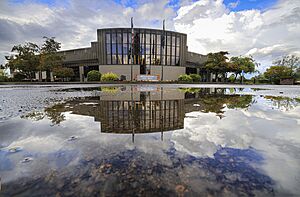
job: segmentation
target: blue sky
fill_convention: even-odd
[[[264,10],[274,5],[279,1],[277,0],[224,0],[224,4],[228,6],[232,3],[234,3],[238,2],[237,7],[230,10],[234,11],[237,11],[253,9]]]
[[[299,13],[300,7],[300,0],[198,0],[73,0],[0,0],[0,65],[5,62],[4,56],[9,54],[13,45],[28,42],[41,42],[43,36],[56,37],[58,41],[62,43],[62,49],[70,49],[90,46],[90,42],[96,40],[96,29],[111,27],[130,27],[130,17],[134,17],[134,23],[136,27],[161,28],[162,21],[166,19],[166,28],[172,30],[187,34],[187,43],[189,51],[204,54],[221,51],[227,51],[233,56],[245,56],[252,55],[257,62],[262,64],[258,70],[263,71],[271,65],[273,61],[285,55],[293,54],[300,55],[300,17]]]
[[[253,9],[264,10],[274,5],[279,1],[277,0],[224,0],[224,4],[228,6],[228,7],[231,11],[235,11],[248,10]],[[56,0],[10,0],[11,3],[24,3],[33,2],[37,3],[46,4],[49,6],[54,6],[58,4],[63,5],[68,5],[68,2],[72,0],[60,0],[62,1]],[[114,0],[116,3],[121,4],[127,7],[135,7],[139,4],[137,0]],[[176,11],[179,7],[180,5],[180,0],[170,0],[169,5],[175,9]],[[230,8],[230,5],[234,5],[232,4],[236,4],[237,6],[233,8]],[[197,0],[192,0],[195,1]]]

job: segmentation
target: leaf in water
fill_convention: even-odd
[[[68,138],[68,141],[73,141],[78,139],[78,136],[70,136],[72,137]]]
[[[33,161],[33,158],[29,157],[24,158],[21,162],[22,163],[27,163]]]

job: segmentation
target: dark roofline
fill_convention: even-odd
[[[123,27],[117,28],[119,27],[116,27],[112,28],[105,28],[97,29],[97,31],[100,30],[126,30],[124,29],[128,30],[130,30],[132,29],[127,27]],[[133,29],[146,30],[150,30],[159,31],[163,31],[162,29],[150,28],[135,28]],[[187,36],[187,34],[179,32],[169,30],[165,30],[166,32],[179,34]]]
[[[91,49],[91,47],[85,47],[81,48],[71,49],[65,50],[61,50],[57,52],[67,52],[80,50]]]

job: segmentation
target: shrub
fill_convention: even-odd
[[[0,75],[0,82],[4,82],[8,81],[8,77]]]
[[[228,82],[233,83],[235,82],[235,75],[233,74],[232,73],[228,79]]]
[[[106,73],[101,76],[101,81],[114,81],[118,80],[118,75],[114,73],[110,72],[108,73]]]
[[[178,79],[178,81],[185,82],[192,82],[193,81],[192,77],[186,74],[182,75],[180,75]]]
[[[199,74],[190,74],[191,79],[192,77],[193,82],[200,82],[201,77],[200,76]]]
[[[87,80],[90,81],[100,81],[101,77],[101,73],[100,72],[96,70],[91,70],[93,71],[89,71],[87,75]]]
[[[13,78],[13,81],[19,82],[25,79],[26,77],[24,74],[20,73],[16,73]]]

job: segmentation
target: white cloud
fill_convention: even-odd
[[[58,4],[54,6],[48,6],[45,4],[38,4],[30,1],[25,4],[16,4],[5,1],[0,1],[0,64],[4,63],[4,55],[7,55],[14,45],[30,41],[32,42],[41,43],[43,36],[52,36],[56,37],[58,41],[62,43],[62,49],[69,49],[90,46],[90,42],[96,41],[96,29],[100,28],[115,27],[130,27],[130,18],[134,17],[134,22],[136,26],[143,27],[160,27],[161,23],[156,21],[167,20],[167,27],[173,29],[173,19],[176,14],[173,9],[168,6],[168,0],[158,0],[146,2],[139,2],[136,7],[127,7],[123,4],[118,4],[111,0],[109,1],[103,0],[100,2],[96,0],[80,1],[82,0],[71,0],[67,6]]]
[[[260,70],[263,70],[270,65],[273,59],[283,55],[300,52],[300,42],[299,38],[300,32],[300,1],[288,0],[280,1],[274,6],[265,11],[255,10],[248,10],[236,12],[229,11],[224,5],[222,0],[213,1],[211,0],[198,1],[182,7],[178,11],[178,15],[174,20],[175,29],[188,34],[188,45],[190,50],[205,54],[210,52],[214,52],[222,50],[227,50],[233,55],[253,55],[255,59],[264,64]]]
[[[240,1],[238,0],[238,1],[230,3],[229,6],[229,7],[233,9],[237,7],[239,5]]]
[[[296,107],[287,111],[284,109],[275,109],[269,110],[275,107],[268,101],[259,97],[255,99],[261,99],[247,110],[226,109],[225,115],[226,117],[220,120],[214,113],[191,112],[189,115],[195,118],[185,118],[184,129],[172,132],[171,140],[174,142],[177,152],[186,153],[198,157],[214,157],[214,155],[220,147],[243,149],[253,148],[260,153],[264,157],[264,161],[260,168],[268,174],[277,184],[280,189],[284,188],[296,194],[300,193],[299,186],[300,181],[299,173],[300,171],[298,151],[300,147],[300,135],[299,131],[300,106]],[[280,165],[280,170],[277,169]]]

